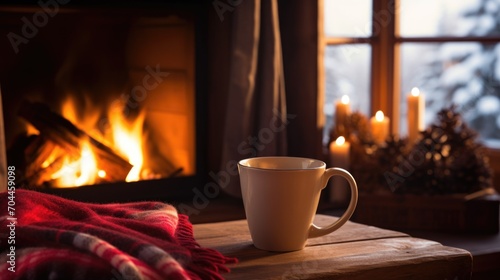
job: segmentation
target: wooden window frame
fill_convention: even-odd
[[[321,96],[318,100],[318,108],[322,108],[325,93],[324,60],[324,49],[329,45],[337,45],[366,43],[370,44],[372,49],[371,60],[371,104],[370,108],[372,113],[381,110],[391,118],[391,133],[399,133],[400,121],[400,105],[401,94],[400,77],[401,73],[400,60],[400,48],[403,43],[433,43],[458,42],[500,43],[500,36],[468,37],[454,37],[450,36],[430,37],[401,37],[398,33],[399,28],[398,13],[400,5],[400,0],[372,0],[373,9],[372,16],[373,28],[371,37],[328,37],[324,35],[324,21],[323,0],[319,0],[318,6],[319,32],[319,56],[318,64],[319,68],[318,87]],[[491,167],[496,174],[500,174],[500,149],[486,148]],[[494,178],[494,185],[500,192],[500,175]],[[382,22],[377,22],[378,18]]]

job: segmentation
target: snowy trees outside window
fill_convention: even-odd
[[[427,1],[417,1],[403,0],[402,5],[409,5],[401,9],[401,36],[419,36],[434,37],[438,40],[444,36],[449,42],[444,41],[437,43],[404,43],[401,48],[402,76],[402,93],[414,86],[420,87],[426,94],[426,119],[427,123],[434,121],[437,111],[453,103],[458,105],[458,111],[469,126],[479,133],[479,137],[487,146],[500,148],[500,36],[500,0],[432,1],[432,4]],[[412,18],[416,14],[423,13],[431,7],[433,14],[425,25],[419,27],[417,22],[422,22],[425,18]],[[400,131],[405,132],[406,128],[402,126]],[[402,110],[402,118],[406,110]]]
[[[375,0],[324,0],[324,33],[326,41],[324,64],[325,70],[325,86],[324,111],[327,121],[325,129],[325,137],[332,125],[334,112],[334,102],[346,93],[352,101],[352,110],[356,110],[368,115],[374,115],[370,111],[372,99],[371,85],[373,77],[372,69],[377,69],[371,62],[371,58],[379,56],[373,46],[381,43],[377,31],[388,26],[388,20],[397,21],[399,29],[389,39],[389,46],[393,48],[398,59],[394,60],[400,71],[396,73],[387,73],[388,83],[396,82],[400,87],[395,90],[399,96],[400,103],[398,115],[389,117],[399,119],[399,133],[405,137],[407,133],[406,97],[413,87],[418,87],[426,96],[426,125],[434,121],[438,111],[454,103],[465,122],[479,134],[479,139],[487,146],[500,148],[500,0],[399,0],[397,7],[391,6],[394,0],[381,0],[389,3],[380,10],[372,11]],[[377,94],[394,94],[381,92]]]

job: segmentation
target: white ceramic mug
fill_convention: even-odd
[[[337,168],[326,168],[326,164],[320,160],[292,157],[258,157],[241,160],[238,164],[244,206],[249,228],[254,245],[260,249],[272,251],[291,251],[304,249],[308,238],[323,236],[338,229],[349,220],[355,210],[358,198],[358,192],[356,182],[350,173],[343,169]],[[319,227],[313,224],[313,219],[317,209],[321,192],[325,187],[329,179],[336,175],[343,177],[348,181],[351,191],[351,198],[347,209],[341,217],[330,225]]]

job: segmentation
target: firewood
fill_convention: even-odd
[[[57,147],[54,143],[42,136],[38,135],[24,150],[24,156],[26,164],[25,171],[26,176],[29,177],[38,172],[38,170],[42,169],[44,164],[54,160],[49,158],[57,151]]]
[[[27,185],[31,187],[42,187],[44,183],[48,182],[53,181],[53,174],[62,168],[64,163],[64,156],[61,155],[57,157],[46,166],[40,167],[36,169],[33,169],[31,173],[26,175],[24,179]]]
[[[103,170],[107,173],[105,180],[110,182],[119,181],[124,181],[126,177],[132,168],[131,164],[114,150],[87,134],[61,115],[54,112],[46,105],[38,102],[23,101],[19,110],[18,114],[40,131],[40,133],[45,138],[61,148],[72,157],[77,158],[81,156],[82,144],[88,143],[95,155],[97,163],[98,170]]]
[[[38,187],[45,181],[49,179],[51,175],[49,171],[53,168],[48,169],[49,166],[54,162],[56,158],[56,154],[62,150],[56,146],[56,144],[42,136],[38,135],[30,143],[24,150],[24,157],[26,162],[24,175],[25,179],[29,186],[33,186]]]

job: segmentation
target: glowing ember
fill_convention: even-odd
[[[97,174],[100,178],[105,178],[106,176],[106,172],[103,170],[99,170]]]

